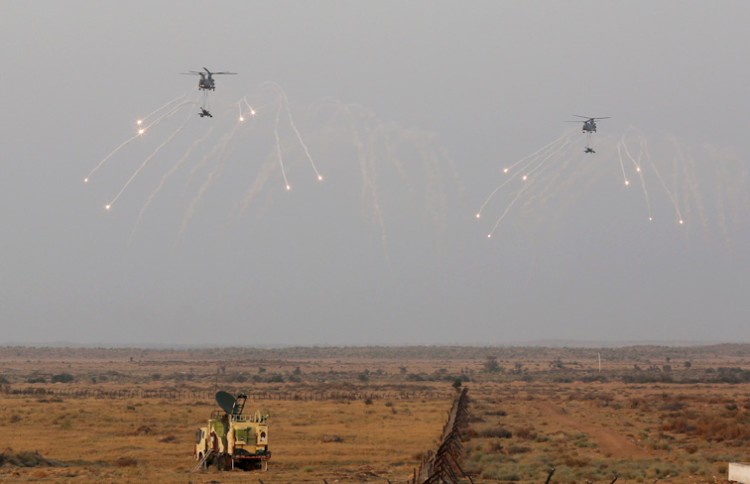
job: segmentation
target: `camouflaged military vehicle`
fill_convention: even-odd
[[[224,391],[218,391],[215,397],[217,403],[222,410],[213,411],[206,427],[196,430],[194,456],[198,462],[197,467],[206,468],[214,464],[219,470],[224,470],[237,468],[245,470],[256,469],[266,470],[271,454],[268,448],[268,416],[258,411],[251,415],[243,415],[243,410],[248,396],[241,393],[235,397]]]

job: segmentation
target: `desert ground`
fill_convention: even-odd
[[[0,347],[0,423],[5,441],[0,459],[0,480],[10,482],[54,481],[159,482],[329,482],[410,482],[425,456],[437,449],[458,389],[468,389],[467,421],[460,427],[459,482],[545,482],[580,483],[726,482],[728,462],[750,460],[750,345],[678,346],[641,346],[614,348],[544,347],[428,347],[200,348],[182,349]],[[197,470],[193,452],[195,430],[218,408],[213,397],[217,390],[249,394],[246,411],[260,410],[270,415],[269,442],[272,455],[267,472]]]

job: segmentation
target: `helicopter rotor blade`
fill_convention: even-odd
[[[587,119],[593,119],[589,116],[575,115],[575,113],[573,116],[582,118]]]
[[[232,72],[223,71],[221,72],[213,72],[212,75],[235,75],[238,73]]]

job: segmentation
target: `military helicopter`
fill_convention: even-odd
[[[215,81],[212,76],[215,75],[233,75],[238,74],[233,72],[212,72],[204,67],[205,72],[197,71],[191,71],[182,74],[189,75],[199,75],[200,79],[198,83],[199,90],[215,90]]]
[[[573,121],[566,121],[569,122],[579,122],[583,123],[582,132],[591,133],[596,133],[597,131],[596,120],[609,119],[611,117],[592,117],[576,115],[572,116],[583,118],[586,120],[582,121],[577,120]]]
[[[201,107],[201,111],[198,115],[203,118],[204,117],[213,117],[211,113],[205,108]]]

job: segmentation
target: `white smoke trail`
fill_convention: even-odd
[[[156,109],[144,117],[138,120],[137,124],[140,126],[143,122],[145,122],[152,116],[166,108],[172,104],[177,102],[189,96],[190,91],[186,91],[184,94],[173,99],[166,103],[162,106]]]
[[[141,209],[138,215],[130,236],[131,243],[142,218],[145,212],[170,177],[185,163],[192,152],[195,148],[206,140],[211,134],[215,128],[213,124],[205,133],[202,137],[194,141],[190,147],[186,151],[178,162],[176,163],[163,175],[161,180],[157,187],[152,191],[147,200]]]
[[[188,225],[194,214],[195,209],[202,198],[215,179],[217,179],[223,170],[225,162],[225,153],[230,141],[232,140],[238,131],[240,125],[236,124],[230,132],[224,135],[218,144],[210,151],[218,153],[216,167],[211,171],[206,179],[201,186],[198,192],[189,205],[183,218],[180,230],[179,235],[183,235]]]
[[[285,170],[282,153],[279,132],[279,125],[281,109],[281,104],[279,104],[275,118],[274,133],[276,143],[276,147],[277,157],[281,172],[285,187],[287,191],[291,190],[291,187],[288,181]]]
[[[105,206],[106,210],[110,210],[115,203],[125,191],[130,184],[153,158],[157,155],[159,151],[173,140],[177,134],[179,134],[189,122],[192,117],[190,113],[181,126],[179,127],[163,142],[147,157],[127,181],[113,199]]]
[[[655,164],[651,158],[650,153],[646,150],[646,159],[649,165],[654,172],[657,178],[665,192],[669,198],[671,202],[676,215],[677,215],[677,222],[679,225],[683,225],[684,221],[677,201],[669,189]]]
[[[309,150],[302,137],[293,119],[286,94],[282,89],[281,94],[289,123],[305,153],[306,156],[317,177],[318,181],[322,181],[323,179],[322,175],[318,170],[310,154]]]
[[[624,153],[634,166],[639,177],[647,208],[648,216],[649,221],[653,221],[653,217],[651,204],[641,165],[642,158],[646,148],[645,142],[645,137],[639,134],[638,142],[639,150],[637,160],[632,154],[628,146],[626,135],[624,134],[617,145],[618,156],[622,157],[622,153]]]
[[[504,219],[510,211],[514,205],[529,186],[528,184],[524,184],[524,186],[518,191],[516,195],[511,201],[497,220],[495,224],[492,228],[487,237],[491,238],[494,234]]]
[[[484,209],[492,199],[499,191],[510,183],[522,172],[540,156],[544,156],[548,152],[557,150],[568,142],[568,138],[573,134],[572,130],[565,133],[557,139],[534,152],[522,158],[508,167],[504,168],[503,171],[506,174],[513,171],[519,164],[524,163],[520,172],[513,172],[510,177],[496,187],[486,198],[474,216],[479,220]]]
[[[103,166],[105,162],[111,158],[114,154],[137,138],[141,136],[141,133],[137,133],[137,134],[122,143],[117,147],[97,164],[88,174],[84,179],[84,183],[88,183],[93,175]]]

